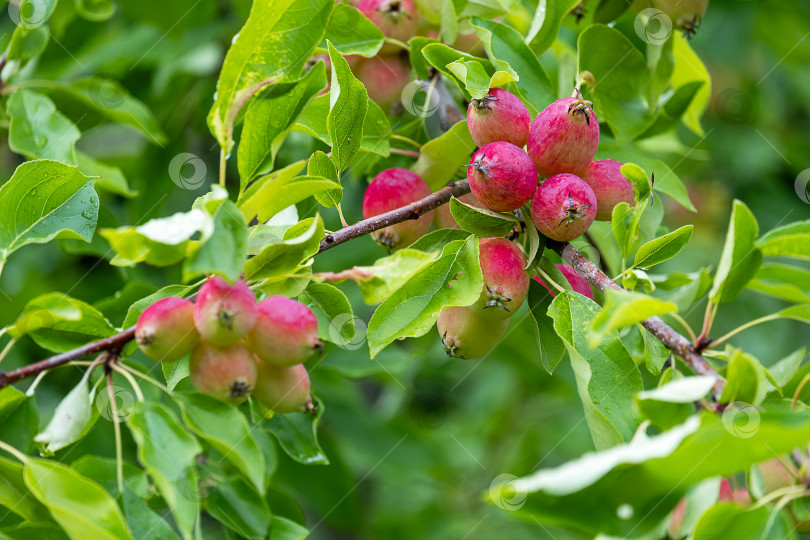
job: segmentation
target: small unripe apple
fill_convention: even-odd
[[[697,30],[708,6],[708,0],[652,0],[652,6],[666,13],[671,19],[674,26],[680,29],[688,36],[694,34]]]
[[[581,177],[592,189],[596,197],[597,207],[596,220],[611,221],[613,208],[621,202],[626,202],[632,206],[635,202],[635,196],[632,183],[621,173],[622,163],[611,159],[592,161],[587,167]]]
[[[769,493],[782,488],[791,486],[796,483],[798,476],[798,471],[787,456],[781,459],[775,458],[762,462],[757,465],[760,471],[762,477],[765,493]]]
[[[361,0],[356,7],[382,31],[386,36],[406,43],[410,38],[414,36],[419,22],[417,10],[413,0]],[[396,50],[396,46],[389,44],[383,47],[383,52],[388,52]]]
[[[527,143],[531,119],[528,109],[518,97],[504,89],[498,88],[492,88],[484,98],[471,100],[467,112],[467,124],[471,137],[478,147],[482,147],[490,143],[498,141],[505,141],[521,148]]]
[[[549,178],[540,184],[532,200],[531,211],[531,219],[539,231],[550,239],[562,242],[570,241],[584,234],[593,222],[597,211],[597,202],[593,190],[580,178],[572,174],[559,174]]]
[[[401,98],[402,92],[411,79],[410,68],[397,56],[385,57],[378,56],[362,61],[359,67],[357,77],[364,83],[369,97],[385,111],[389,110],[392,104]]]
[[[241,342],[223,347],[201,340],[194,349],[191,354],[189,365],[190,379],[194,387],[199,391],[230,402],[236,404],[242,402],[252,391],[256,383],[257,373],[256,364],[252,354]]]
[[[258,401],[270,409],[278,413],[305,412],[313,412],[313,406],[310,394],[310,382],[307,371],[302,364],[285,367],[274,367],[260,360],[257,362],[258,374],[256,385],[253,394]]]
[[[591,103],[580,96],[572,98],[565,98],[555,101],[537,115],[530,127],[527,150],[535,164],[540,175],[547,177],[563,173],[580,174],[593,159],[596,153],[599,139],[599,128],[598,119],[591,108]]]
[[[417,174],[407,169],[401,168],[392,168],[380,172],[367,187],[365,192],[362,206],[364,220],[398,208],[428,196],[431,192],[426,182]],[[372,233],[372,238],[389,252],[409,245],[428,232],[433,218],[433,212],[428,212],[418,218],[398,223]]]
[[[182,298],[170,297],[158,301],[147,308],[138,319],[135,332],[135,339],[141,351],[151,359],[162,362],[168,362],[177,360],[190,353],[197,343],[200,336],[195,326],[193,317],[194,305],[188,300]]]
[[[247,334],[254,326],[257,314],[257,307],[255,296],[243,281],[239,280],[232,286],[219,276],[215,276],[204,283],[201,287],[197,296],[194,312],[194,322],[201,336],[206,340],[214,344],[223,346],[235,343]]]
[[[300,302],[283,296],[274,296],[265,299],[259,304],[256,324],[246,337],[250,348],[260,359],[272,366],[283,367],[302,363],[316,351],[322,348],[318,335],[318,322],[314,313],[306,306]]]
[[[479,240],[479,262],[482,270],[484,285],[482,293],[478,301],[469,308],[475,313],[484,319],[495,320],[502,320],[514,315],[521,306],[525,299],[528,292],[529,282],[529,273],[524,269],[526,262],[524,254],[516,244],[504,238],[492,238]]]
[[[529,157],[523,150],[508,142],[498,141],[486,145],[477,151],[468,166],[467,177],[474,197],[485,207],[497,212],[507,212],[518,209],[530,200],[537,186],[537,170]]]
[[[570,266],[563,264],[557,264],[556,266],[570,284],[573,291],[577,292],[593,300],[593,293],[587,280],[581,276]],[[546,288],[554,297],[557,293],[547,286],[547,285],[539,276],[535,276],[534,279]]]
[[[508,325],[508,319],[497,321],[488,320],[479,316],[472,310],[466,307],[455,306],[444,308],[438,316],[437,326],[446,354],[450,357],[469,359],[479,358],[490,352],[500,340]]]

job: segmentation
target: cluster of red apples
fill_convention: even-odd
[[[518,97],[504,89],[493,88],[482,99],[473,99],[468,107],[467,120],[470,135],[478,147],[467,167],[467,176],[472,193],[461,198],[466,203],[498,212],[514,212],[529,204],[530,218],[539,232],[552,240],[568,242],[584,234],[595,220],[610,220],[613,208],[620,202],[635,203],[632,183],[621,174],[622,163],[612,160],[594,160],[599,140],[599,122],[590,105],[580,94],[553,102],[532,121],[528,109]],[[481,238],[479,259],[485,285],[478,301],[471,306],[446,308],[439,314],[437,326],[447,355],[463,358],[475,358],[488,354],[505,332],[509,317],[518,310],[527,296],[530,278],[525,254],[521,245],[504,238]],[[397,168],[381,171],[369,185],[363,200],[363,217],[368,218],[406,205],[430,194],[429,186],[418,174],[406,169]],[[458,227],[446,206],[417,219],[395,224],[375,232],[373,238],[389,251],[408,246],[428,231],[433,221],[437,228]],[[588,283],[569,266],[558,265],[574,290],[593,298]]]
[[[253,293],[242,280],[231,285],[218,275],[206,281],[199,290],[195,303],[183,298],[171,297],[160,300],[146,309],[137,320],[135,339],[143,354],[158,362],[176,361],[190,354],[189,364],[190,380],[197,390],[234,404],[242,403],[251,393],[260,403],[277,413],[312,412],[314,405],[309,393],[310,381],[303,362],[323,346],[318,338],[318,322],[313,312],[301,302],[281,296],[269,297],[258,303]]]

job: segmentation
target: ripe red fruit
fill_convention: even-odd
[[[369,19],[388,37],[406,42],[415,35],[418,23],[418,13],[413,0],[361,0],[357,5],[358,9]],[[392,45],[383,46],[384,51],[396,50],[396,46]]]
[[[399,57],[381,57],[377,56],[363,61],[359,67],[357,76],[364,84],[368,92],[368,96],[384,110],[388,110],[394,102],[400,99],[404,88],[411,79],[410,69]]]
[[[435,210],[435,214],[433,224],[436,229],[450,228],[457,229],[461,229],[453,217],[448,203],[439,207]],[[481,204],[476,200],[472,194],[466,194],[458,198],[459,200],[469,205],[477,207],[481,207]]]
[[[444,308],[438,316],[437,325],[444,349],[448,356],[466,359],[478,358],[487,354],[493,349],[503,335],[508,325],[508,318],[501,321],[493,321],[485,319],[477,315],[470,308],[457,306]]]
[[[599,139],[599,127],[598,120],[591,108],[591,103],[580,96],[575,98],[564,98],[556,101],[540,112],[530,126],[527,149],[540,175],[547,177],[562,173],[580,174],[593,159],[596,153]]]
[[[557,264],[556,266],[567,280],[573,290],[593,300],[594,297],[588,281],[577,273],[572,267],[564,264]],[[556,292],[551,289],[539,276],[535,276],[534,279],[546,288],[554,296],[556,296]]]
[[[136,325],[135,339],[142,352],[151,359],[162,362],[167,362],[180,359],[191,351],[197,343],[200,337],[195,326],[193,317],[194,305],[188,300],[181,298],[171,297],[160,300],[148,307],[139,317]]]
[[[633,186],[629,180],[621,174],[622,163],[611,159],[592,161],[587,167],[581,178],[593,189],[597,202],[596,220],[610,221],[614,207],[621,202],[626,202],[632,206],[635,201]]]
[[[520,99],[513,94],[503,89],[493,87],[484,98],[471,100],[467,112],[467,123],[470,134],[477,146],[481,147],[496,141],[505,141],[522,148],[527,142],[531,118],[527,108]]]
[[[694,34],[697,30],[708,6],[708,0],[653,0],[651,6],[665,12],[671,19],[674,26],[681,29],[687,36]]]
[[[193,385],[198,391],[235,403],[243,401],[255,386],[257,375],[256,363],[250,351],[241,343],[220,347],[208,342],[201,340],[192,352],[189,363],[190,379]]]
[[[233,344],[246,335],[254,326],[257,314],[257,307],[254,295],[243,281],[239,279],[232,287],[220,276],[215,276],[204,283],[200,289],[196,300],[194,312],[194,322],[201,336],[212,343],[221,346]]]
[[[597,210],[597,201],[593,191],[582,179],[572,174],[559,174],[549,178],[540,184],[533,198],[531,208],[531,218],[538,230],[547,237],[560,242],[570,241],[582,235],[594,221]]]
[[[303,412],[314,412],[313,403],[310,396],[310,381],[306,370],[302,364],[285,367],[274,367],[260,360],[257,364],[258,368],[258,376],[253,395],[261,403],[270,409],[278,413]]]
[[[363,201],[363,215],[365,219],[396,209],[428,196],[431,192],[425,181],[417,174],[409,170],[401,168],[392,168],[380,172],[372,181],[366,189]],[[408,246],[428,231],[434,214],[429,212],[416,219],[398,223],[372,233],[372,238],[383,247],[390,251]]]
[[[498,212],[508,212],[519,208],[530,200],[537,185],[537,170],[528,155],[515,145],[508,142],[498,141],[486,145],[475,153],[467,171],[467,176],[474,197],[485,207]]]
[[[250,348],[260,359],[273,366],[288,366],[302,363],[316,351],[321,349],[322,345],[318,338],[318,321],[313,312],[305,305],[295,300],[282,296],[275,296],[264,299],[259,305],[256,324],[246,337]]]
[[[469,308],[477,315],[485,319],[494,320],[503,320],[513,315],[519,309],[526,297],[529,285],[529,273],[525,270],[526,260],[523,254],[516,244],[503,238],[492,238],[479,240],[479,262],[482,270],[484,285],[480,299]]]

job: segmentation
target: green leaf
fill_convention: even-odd
[[[54,103],[46,96],[31,90],[22,89],[15,92],[9,97],[6,109],[10,118],[9,133],[9,147],[15,152],[32,159],[50,159],[70,165],[76,165],[75,143],[80,138],[81,134],[77,127],[66,117],[56,110]]]
[[[264,428],[274,436],[284,451],[294,460],[305,465],[329,465],[329,461],[318,442],[317,431],[320,420],[324,413],[324,407],[322,402],[313,395],[313,401],[317,403],[316,413],[314,415],[301,413],[275,414],[263,424]]]
[[[136,403],[132,414],[127,420],[127,424],[138,448],[138,460],[153,479],[158,490],[171,510],[182,536],[187,540],[191,538],[194,525],[198,517],[198,502],[200,497],[194,465],[197,455],[203,451],[196,439],[188,433],[171,410],[161,403],[149,401]]]
[[[490,490],[490,499],[505,501],[515,492],[526,496],[520,512],[539,521],[577,529],[592,536],[599,533],[616,537],[639,536],[651,532],[666,518],[689,486],[708,478],[727,475],[746,469],[751,465],[787,452],[810,441],[810,412],[789,412],[789,404],[780,410],[760,411],[749,427],[751,410],[728,409],[722,418],[714,412],[705,412],[662,434],[650,437],[641,434],[631,442],[605,451],[588,454],[555,468],[542,469],[529,476],[510,482],[506,493]]]
[[[641,293],[612,289],[605,289],[605,295],[606,299],[602,311],[593,319],[593,330],[590,341],[592,346],[596,345],[609,333],[625,327],[634,325],[654,316],[677,311],[677,306],[674,302],[664,301]]]
[[[250,102],[245,114],[238,151],[237,160],[242,189],[256,176],[270,172],[273,168],[276,155],[299,116],[316,95],[326,87],[326,76],[323,62],[318,62],[304,77],[293,83],[277,84],[266,87]]]
[[[705,376],[692,376],[673,380],[655,389],[639,392],[635,398],[636,404],[641,414],[646,418],[651,420],[653,425],[662,430],[670,429],[684,422],[695,413],[694,403],[705,397],[711,390],[715,381],[715,377]]]
[[[90,305],[60,293],[47,293],[28,302],[18,320],[9,332],[13,336],[17,337],[27,334],[40,346],[54,352],[65,352],[94,340],[110,336],[115,333],[115,329],[97,309]]]
[[[19,61],[21,65],[26,65],[30,60],[39,56],[45,51],[50,39],[50,34],[47,25],[39,26],[35,28],[27,28],[20,24],[12,33],[10,41],[8,44],[8,59]],[[28,2],[29,7],[34,5],[30,2]],[[5,44],[5,34],[3,38]]]
[[[434,68],[442,74],[446,76],[457,85],[464,95],[465,99],[469,99],[464,82],[458,79],[455,75],[448,67],[450,63],[462,61],[476,60],[488,67],[492,65],[488,60],[465,53],[454,49],[442,43],[432,42],[424,44],[421,50],[422,55],[427,62]]]
[[[114,497],[121,497],[117,483],[117,462],[115,458],[107,458],[86,454],[71,463],[70,467],[80,474],[98,483]],[[149,496],[150,490],[149,480],[147,474],[135,464],[125,461],[122,468],[125,488],[131,491],[140,497],[145,498]]]
[[[459,240],[448,243],[438,258],[414,274],[376,309],[368,325],[368,342],[372,359],[394,340],[406,337],[418,337],[428,332],[436,322],[439,313],[444,307],[469,305],[477,301],[483,287],[483,281],[478,260],[478,238],[471,236],[464,240]]]
[[[318,251],[320,243],[324,233],[324,225],[319,215],[305,220],[292,227],[285,232],[283,240],[264,246],[259,254],[247,261],[244,268],[244,278],[254,280],[291,273],[303,262],[315,255]]]
[[[780,387],[786,386],[797,372],[801,366],[807,352],[806,348],[802,347],[769,367],[768,371]]]
[[[648,110],[643,98],[642,90],[649,77],[649,72],[644,57],[619,30],[604,25],[594,24],[585,29],[579,36],[578,45],[578,72],[589,71],[597,81],[591,97],[600,120],[607,122],[619,143],[634,139],[645,131],[654,122],[654,117]]]
[[[690,103],[682,117],[683,123],[698,136],[702,137],[704,133],[699,121],[708,106],[711,96],[711,77],[703,62],[690,46],[688,40],[678,32],[673,32],[673,47],[674,67],[671,79],[671,83],[676,90],[691,82],[701,82],[702,86]]]
[[[769,538],[777,538],[785,540],[792,538],[796,538],[795,533],[796,526],[791,522],[779,510],[764,506],[746,508],[737,504],[728,502],[722,502],[710,508],[702,514],[696,525],[692,538],[696,540],[720,540],[730,538],[753,540]]]
[[[642,245],[636,254],[633,266],[637,267],[648,268],[672,258],[684,247],[688,244],[691,238],[694,226],[692,225],[686,225],[672,232],[655,239]]]
[[[594,22],[606,24],[615,20],[625,12],[630,6],[626,0],[601,0],[597,6],[594,16]]]
[[[187,282],[199,276],[210,274],[217,274],[222,276],[232,283],[239,279],[248,254],[248,229],[242,214],[232,201],[226,199],[219,207],[213,217],[214,227],[210,237],[203,237],[200,247],[185,260],[183,267],[183,280]]]
[[[352,73],[348,63],[333,45],[328,41],[329,56],[332,68],[329,98],[330,102],[330,108],[326,123],[332,149],[332,159],[339,172],[347,168],[360,148],[363,131],[363,125],[368,107],[368,95],[364,86]]]
[[[381,30],[352,5],[337,3],[332,9],[326,28],[326,38],[342,55],[357,55],[369,58],[375,56],[383,45],[385,37]],[[326,44],[321,44],[321,48],[326,48]]]
[[[16,514],[25,520],[33,522],[50,522],[52,519],[48,511],[35,497],[25,484],[23,477],[23,466],[13,461],[0,457],[0,504]],[[3,401],[0,401],[0,412],[5,408]],[[8,387],[1,392],[7,395],[6,389],[17,390],[12,387]]]
[[[306,302],[316,315],[319,321],[318,332],[320,339],[340,344],[351,343],[356,334],[355,321],[350,302],[344,293],[336,287],[327,283],[311,283],[306,287],[305,296],[311,302]]]
[[[288,207],[304,200],[311,196],[328,191],[342,191],[340,184],[322,177],[297,176],[286,168],[271,175],[261,178],[245,191],[238,201],[237,205],[246,219],[252,219],[255,215],[259,222],[263,222]]]
[[[370,99],[367,99],[368,109],[363,124],[363,130],[360,150],[373,153],[383,157],[388,157],[390,154],[390,136],[392,133],[392,128],[387,115],[380,106]]]
[[[169,390],[174,390],[178,383],[190,375],[189,366],[189,358],[185,357],[179,360],[171,362],[162,362],[161,365],[165,380]]]
[[[795,266],[776,263],[766,263],[761,266],[752,280],[747,284],[746,288],[790,302],[810,302],[810,271]]]
[[[361,290],[364,302],[370,305],[375,305],[380,303],[394,292],[414,274],[431,263],[438,254],[438,250],[433,252],[428,252],[410,248],[406,248],[397,251],[389,256],[379,259],[372,266],[356,266],[341,273],[346,279],[350,279],[356,282]]]
[[[536,110],[542,110],[556,98],[554,87],[535,53],[524,43],[521,35],[511,27],[493,20],[488,20],[477,17],[473,17],[471,21],[474,27],[479,29],[478,33],[492,62],[497,70],[509,73],[517,72],[520,76],[515,85],[525,100]]]
[[[183,420],[196,435],[207,442],[230,462],[263,494],[265,489],[265,465],[262,452],[252,435],[250,428],[244,415],[231,405],[203,394],[195,393],[178,393],[173,396],[181,408]]]
[[[126,178],[120,168],[108,165],[97,160],[82,152],[77,151],[77,161],[78,169],[84,174],[90,177],[99,177],[95,183],[95,187],[125,197],[130,198],[135,196],[139,193],[131,189]]]
[[[232,138],[234,123],[239,112],[251,97],[264,86],[277,82],[284,82],[298,78],[307,60],[323,37],[327,21],[332,8],[333,0],[272,0],[253,4],[249,17],[226,54],[217,84],[216,100],[207,118],[209,127],[225,153],[230,152],[234,142]],[[279,47],[280,43],[295,45]]]
[[[306,528],[291,520],[278,516],[273,516],[268,540],[304,540],[308,537],[309,532]]]
[[[74,116],[77,123],[86,122],[92,124],[110,121],[129,126],[139,131],[154,144],[163,145],[167,142],[168,138],[159,122],[145,104],[131,95],[119,82],[108,78],[93,76],[68,83],[60,81],[42,80],[25,81],[24,86],[28,88],[35,88],[52,96],[60,104],[68,100],[68,106],[82,111],[78,119]]]
[[[112,17],[116,10],[116,3],[112,0],[75,0],[74,5],[78,15],[87,20],[95,22],[102,22],[107,20]]]
[[[765,369],[756,358],[738,349],[730,348],[729,361],[725,375],[726,383],[719,399],[720,403],[728,403],[736,401],[755,406],[761,404],[767,394],[766,373]]]
[[[789,224],[779,228],[772,230],[765,234],[757,241],[757,245],[764,256],[790,257],[810,260],[810,220],[808,220]]]
[[[0,390],[0,440],[1,440],[27,454],[33,449],[33,438],[39,430],[39,414],[35,397],[23,394],[14,388],[10,386]]]
[[[153,219],[139,226],[126,226],[113,229],[100,229],[99,234],[108,241],[115,254],[109,263],[116,266],[131,266],[141,262],[156,266],[168,266],[185,259],[190,240],[199,233],[204,238],[210,237],[214,228],[214,220],[210,214],[200,208],[194,208],[184,213],[178,212],[169,217]]]
[[[72,469],[56,461],[30,458],[26,461],[23,476],[26,484],[34,496],[47,507],[53,517],[71,538],[95,538],[107,540],[124,540],[132,538],[125,520],[115,500],[98,484],[82,476]]]
[[[41,160],[26,162],[20,165],[9,180],[0,187],[0,264],[5,261],[12,252],[27,244],[36,243],[46,243],[54,239],[70,238],[90,242],[94,233],[98,217],[98,199],[93,187],[93,180],[80,173],[77,168],[54,161]]]
[[[592,301],[581,295],[567,291],[555,297],[547,312],[554,321],[554,328],[568,350],[576,378],[578,391],[585,408],[586,418],[597,449],[602,449],[630,440],[637,426],[637,420],[633,405],[633,396],[643,389],[641,376],[630,355],[614,331],[609,333],[597,348],[591,348],[590,329],[598,312],[598,306]]]
[[[308,162],[307,169],[307,175],[322,177],[340,184],[340,176],[332,160],[323,151],[317,151],[313,153]],[[315,194],[315,198],[321,206],[329,207],[335,207],[342,199],[342,189],[340,190],[330,190],[324,193]]]
[[[565,352],[565,347],[561,339],[554,330],[553,321],[548,314],[548,309],[555,296],[536,280],[532,279],[529,283],[528,301],[529,311],[532,319],[533,327],[540,354],[540,361],[550,375],[562,359]]]
[[[551,46],[557,37],[563,20],[569,13],[579,2],[576,0],[540,0],[535,11],[526,41],[533,52],[538,56]]]
[[[222,523],[243,537],[250,538],[264,538],[271,522],[271,513],[267,503],[261,495],[249,484],[239,477],[213,478],[212,487],[207,494],[205,504],[207,512]]]
[[[762,254],[755,244],[758,233],[758,225],[756,219],[746,205],[739,200],[735,200],[724,246],[709,296],[715,303],[724,304],[732,302],[755,274],[762,262]]]
[[[137,495],[127,486],[124,491],[121,497],[122,503],[122,508],[128,524],[135,540],[175,540],[179,538],[171,527],[164,519],[159,516]]]
[[[476,146],[471,137],[465,120],[454,125],[442,135],[424,144],[420,152],[420,156],[412,169],[422,177],[433,191],[445,186],[449,182],[453,180],[462,166],[469,163],[471,154]]]
[[[461,228],[466,231],[477,236],[485,238],[498,237],[507,235],[513,228],[518,220],[514,215],[496,212],[483,208],[466,204],[454,197],[452,197],[449,204],[450,210],[453,217]]]
[[[91,418],[92,406],[92,398],[88,381],[90,370],[88,369],[78,384],[59,402],[49,423],[34,439],[35,443],[45,445],[44,451],[50,454],[75,442],[82,436]]]
[[[776,315],[782,318],[787,318],[810,324],[810,304],[802,304],[798,305],[792,306],[778,312]]]
[[[464,83],[466,89],[472,98],[476,99],[480,99],[486,96],[491,88],[500,87],[517,80],[514,74],[504,71],[497,71],[490,75],[479,60],[465,60],[450,63],[446,66],[460,81]]]

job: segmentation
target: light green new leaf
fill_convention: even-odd
[[[406,248],[401,249],[386,257],[379,259],[371,266],[356,266],[341,273],[341,276],[356,282],[361,290],[364,302],[369,305],[377,305],[387,298],[414,274],[429,264],[438,254],[440,250],[430,251],[425,251],[418,249]]]
[[[746,288],[793,303],[804,302],[810,302],[810,271],[795,266],[776,263],[765,263],[760,267],[755,276],[746,286]]]
[[[273,516],[271,523],[271,528],[268,540],[305,540],[310,533],[306,528],[291,520],[278,516]]]
[[[383,45],[385,37],[381,30],[355,7],[349,4],[337,3],[333,8],[326,27],[326,37],[342,55],[357,55],[369,58],[375,56]],[[321,47],[325,49],[327,44],[322,43]]]
[[[94,186],[99,189],[129,198],[136,196],[138,192],[131,189],[127,180],[120,168],[103,163],[80,151],[77,151],[77,164],[80,171],[84,174],[90,177],[99,177]]]
[[[709,295],[712,301],[721,304],[725,304],[734,300],[748,282],[752,279],[762,262],[762,253],[756,245],[756,240],[759,228],[755,217],[747,206],[739,200],[735,200],[723,250]]]
[[[552,102],[556,97],[554,86],[539,61],[536,54],[524,43],[523,38],[516,30],[502,23],[477,17],[473,17],[471,21],[477,31],[492,62],[497,70],[519,74],[519,79],[514,83],[523,97],[535,110],[541,111]]]
[[[8,146],[14,151],[31,159],[50,159],[70,165],[76,165],[75,143],[81,136],[79,129],[65,116],[57,110],[53,102],[46,96],[31,90],[22,89],[13,93],[9,98],[7,104],[7,112],[10,118]]]
[[[247,21],[234,40],[225,57],[218,81],[215,101],[207,119],[209,127],[225,153],[230,153],[234,143],[232,136],[235,121],[241,109],[256,92],[268,84],[293,80],[299,76],[307,60],[323,38],[327,21],[333,5],[333,0],[268,0],[254,3]]]
[[[565,347],[561,339],[554,330],[553,321],[548,314],[548,309],[555,297],[537,281],[533,279],[529,283],[528,301],[529,312],[532,319],[533,327],[540,354],[540,362],[550,375],[562,359],[565,352]]]
[[[671,83],[674,88],[680,88],[691,82],[699,82],[703,84],[683,114],[682,119],[683,123],[697,135],[702,137],[704,133],[700,123],[701,118],[707,107],[711,98],[711,77],[701,58],[697,55],[690,45],[688,40],[679,32],[672,32],[674,67],[671,79]]]
[[[62,400],[57,406],[52,418],[43,431],[36,435],[35,442],[45,445],[45,453],[52,453],[73,443],[82,435],[91,418],[92,407],[91,406],[92,398],[88,382],[89,368],[80,381]]]
[[[809,220],[789,224],[770,231],[762,236],[756,243],[764,256],[790,257],[810,260],[810,220]]]
[[[363,125],[368,107],[368,95],[364,86],[352,73],[348,63],[329,41],[328,48],[332,67],[330,91],[329,95],[330,103],[330,108],[326,123],[332,149],[332,159],[339,172],[347,168],[360,148],[363,135]]]
[[[320,339],[336,343],[340,345],[352,342],[355,335],[355,320],[350,302],[344,293],[336,287],[327,283],[310,283],[307,287],[305,293],[305,299],[311,302],[306,302],[313,311],[318,319],[318,334]]]
[[[464,95],[465,99],[470,99],[465,86],[464,82],[457,78],[448,66],[455,62],[478,61],[486,67],[495,70],[490,61],[484,58],[478,57],[456,50],[445,44],[432,41],[424,44],[421,50],[422,56],[427,63],[441,73],[446,76],[457,85]],[[506,71],[514,72],[507,65]]]
[[[647,268],[668,260],[676,255],[681,249],[687,245],[691,238],[694,226],[692,225],[686,225],[674,231],[642,245],[636,253],[633,266],[638,267]]]
[[[756,358],[738,349],[730,347],[729,360],[725,375],[726,383],[719,399],[720,403],[729,403],[735,401],[756,406],[762,403],[768,391],[766,370]]]
[[[78,169],[56,161],[40,160],[26,162],[20,165],[9,180],[0,187],[0,265],[7,260],[9,254],[27,244],[36,243],[46,243],[54,239],[70,238],[89,242],[92,238],[98,219],[98,199],[93,187],[94,180],[81,174]]]
[[[469,163],[471,154],[476,146],[470,135],[465,120],[457,123],[440,136],[424,144],[413,170],[423,178],[432,190],[438,190],[454,179],[462,166]]]
[[[183,281],[187,282],[202,275],[213,274],[221,275],[232,283],[239,279],[244,264],[248,254],[248,229],[242,214],[232,201],[227,200],[222,202],[213,217],[214,227],[210,237],[204,237],[201,244],[197,250],[188,256],[183,265]]]
[[[270,172],[273,168],[276,155],[298,117],[317,94],[326,87],[326,77],[324,63],[319,62],[301,79],[293,83],[277,84],[266,87],[250,102],[245,114],[237,156],[237,160],[242,189],[256,176]]]
[[[605,289],[605,299],[603,310],[593,319],[593,330],[590,341],[591,346],[595,346],[610,332],[639,323],[648,318],[654,316],[677,311],[677,306],[674,302],[664,301],[641,293],[612,289]]]
[[[514,215],[496,212],[475,206],[469,205],[452,196],[449,206],[452,215],[455,220],[462,229],[472,234],[485,238],[498,237],[507,235],[512,229],[518,220]]]
[[[0,484],[0,504],[26,521],[45,523],[51,522],[52,518],[45,506],[40,503],[24,483],[23,474],[24,466],[0,456],[0,476],[3,480]],[[17,392],[23,401],[26,397],[11,386],[1,391],[7,394],[6,390]],[[0,412],[5,407],[6,403],[0,400]]]
[[[558,34],[563,20],[579,2],[576,0],[539,0],[526,40],[531,50],[538,56],[551,46]]]
[[[597,449],[604,449],[629,440],[637,428],[638,420],[633,405],[633,396],[643,389],[641,375],[627,350],[619,339],[615,331],[609,333],[597,348],[591,348],[590,328],[599,311],[598,304],[579,294],[567,291],[556,296],[547,312],[554,321],[554,328],[568,350],[576,378],[579,395],[585,409],[586,419]]]
[[[277,276],[291,273],[297,269],[299,265],[316,254],[324,234],[323,222],[319,215],[302,221],[289,229],[284,234],[282,240],[266,244],[258,254],[247,261],[244,267],[245,278],[253,280]]]
[[[262,452],[252,435],[246,417],[230,404],[202,394],[194,393],[177,393],[173,396],[181,408],[183,420],[196,435],[207,442],[231,463],[263,494],[265,490],[265,464]]]
[[[682,423],[695,413],[694,403],[705,397],[710,391],[715,382],[715,378],[707,376],[695,376],[693,377],[685,377],[668,382],[658,388],[641,392],[636,395],[636,405],[643,416],[651,421],[653,425],[664,431]]]
[[[731,502],[722,502],[713,506],[701,515],[697,522],[692,536],[693,540],[724,540],[730,538],[747,539],[756,540],[769,538],[787,540],[791,540],[796,538],[795,532],[796,526],[786,514],[779,511],[778,507],[773,509],[767,506],[759,506],[747,508]]]
[[[84,19],[95,22],[102,22],[112,17],[116,10],[116,3],[112,0],[75,0],[74,4],[77,14]]]
[[[779,317],[791,319],[810,324],[810,304],[800,304],[784,309],[777,313]]]
[[[195,522],[198,518],[200,496],[195,467],[196,456],[203,451],[196,439],[185,429],[171,410],[159,402],[149,401],[136,403],[132,414],[127,420],[127,424],[138,448],[138,460],[153,479],[159,492],[171,510],[180,531],[186,540],[191,540]]]
[[[478,238],[471,236],[464,240],[457,240],[446,244],[439,257],[413,275],[378,307],[368,325],[368,341],[372,359],[394,340],[409,337],[418,337],[428,332],[435,323],[440,312],[444,307],[469,305],[477,301],[483,287],[483,280],[478,260]]]
[[[38,407],[34,396],[23,394],[13,387],[9,386],[0,391],[0,439],[10,445],[27,454],[34,448],[33,439],[40,426]],[[0,496],[4,496],[2,492],[3,486],[0,482]]]
[[[322,177],[340,184],[340,177],[333,161],[323,151],[315,151],[309,159],[307,166],[307,176]],[[323,206],[328,208],[335,207],[342,199],[342,189],[340,190],[329,190],[324,193],[319,193],[315,195],[315,199]]]
[[[487,72],[482,63],[476,60],[463,60],[450,63],[447,67],[457,78],[465,84],[465,88],[472,98],[476,99],[480,99],[486,96],[491,88],[503,86],[509,83],[517,80],[514,74],[503,71],[497,71],[490,76]]]
[[[126,522],[115,500],[98,484],[57,461],[30,458],[26,461],[23,476],[26,484],[34,496],[47,507],[53,517],[66,533],[73,539],[95,538],[105,540],[128,540],[132,538]]]
[[[322,177],[294,176],[295,173],[290,174],[292,170],[284,169],[275,174],[261,178],[252,186],[244,192],[243,197],[236,202],[246,221],[256,216],[259,222],[263,222],[285,209],[306,199],[311,196],[329,191],[342,191],[341,185],[335,182]]]

